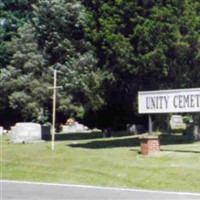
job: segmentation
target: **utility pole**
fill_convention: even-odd
[[[52,125],[51,130],[52,140],[52,144],[51,148],[53,152],[54,149],[55,133],[55,121],[56,105],[56,89],[62,88],[62,86],[57,86],[57,70],[54,70],[54,76],[53,87],[49,87],[49,89],[53,89],[53,98],[52,113]]]

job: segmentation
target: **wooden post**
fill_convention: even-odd
[[[55,134],[55,121],[56,105],[56,89],[61,88],[63,87],[59,86],[57,88],[57,70],[54,70],[54,80],[53,87],[50,87],[50,89],[53,89],[53,101],[52,110],[53,108],[52,113],[52,126],[51,130],[52,140],[52,146],[51,148],[53,152],[54,148]]]

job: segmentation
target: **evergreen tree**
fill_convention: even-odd
[[[97,54],[99,58],[98,67],[107,70],[109,75],[105,83],[106,91],[106,101],[108,106],[113,108],[114,112],[113,117],[125,115],[126,116],[132,113],[137,114],[137,92],[140,90],[151,90],[175,88],[197,86],[195,82],[191,81],[194,77],[198,77],[199,56],[199,2],[196,0],[190,1],[186,0],[182,1],[172,1],[168,0],[162,1],[148,1],[144,0],[140,1],[100,1],[92,0],[94,1],[81,0],[87,9],[87,25],[85,29],[86,35],[96,47]]]
[[[32,9],[31,4],[37,2],[37,0],[19,0],[21,1],[15,0],[1,0],[0,5],[0,68],[2,68],[6,66],[9,62],[9,60],[12,54],[11,53],[9,48],[8,47],[7,42],[11,41],[12,38],[17,37],[17,29],[23,25],[31,16],[31,11]]]

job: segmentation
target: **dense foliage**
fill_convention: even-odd
[[[104,126],[120,125],[138,119],[137,112],[137,91],[142,90],[149,90],[178,88],[199,87],[198,80],[199,76],[200,56],[200,4],[198,0],[156,0],[152,1],[144,0],[139,1],[123,0],[108,1],[102,0],[74,0],[70,1],[64,0],[43,0],[27,1],[3,0],[0,6],[3,14],[0,19],[1,33],[0,43],[1,75],[0,91],[1,95],[0,104],[1,113],[18,113],[17,116],[24,120],[33,120],[50,119],[51,107],[51,91],[48,90],[48,86],[52,85],[53,69],[58,69],[58,84],[63,86],[63,89],[58,91],[58,103],[57,108],[58,120],[71,116],[84,118],[94,124],[101,121]]]

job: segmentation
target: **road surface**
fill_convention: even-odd
[[[23,182],[13,181],[1,180],[0,195],[1,193],[1,200],[141,200],[169,200],[173,199],[178,200],[185,200],[200,199],[200,193],[172,192],[151,190],[136,189],[107,187],[100,187],[80,185],[56,184],[45,183],[31,182]]]

